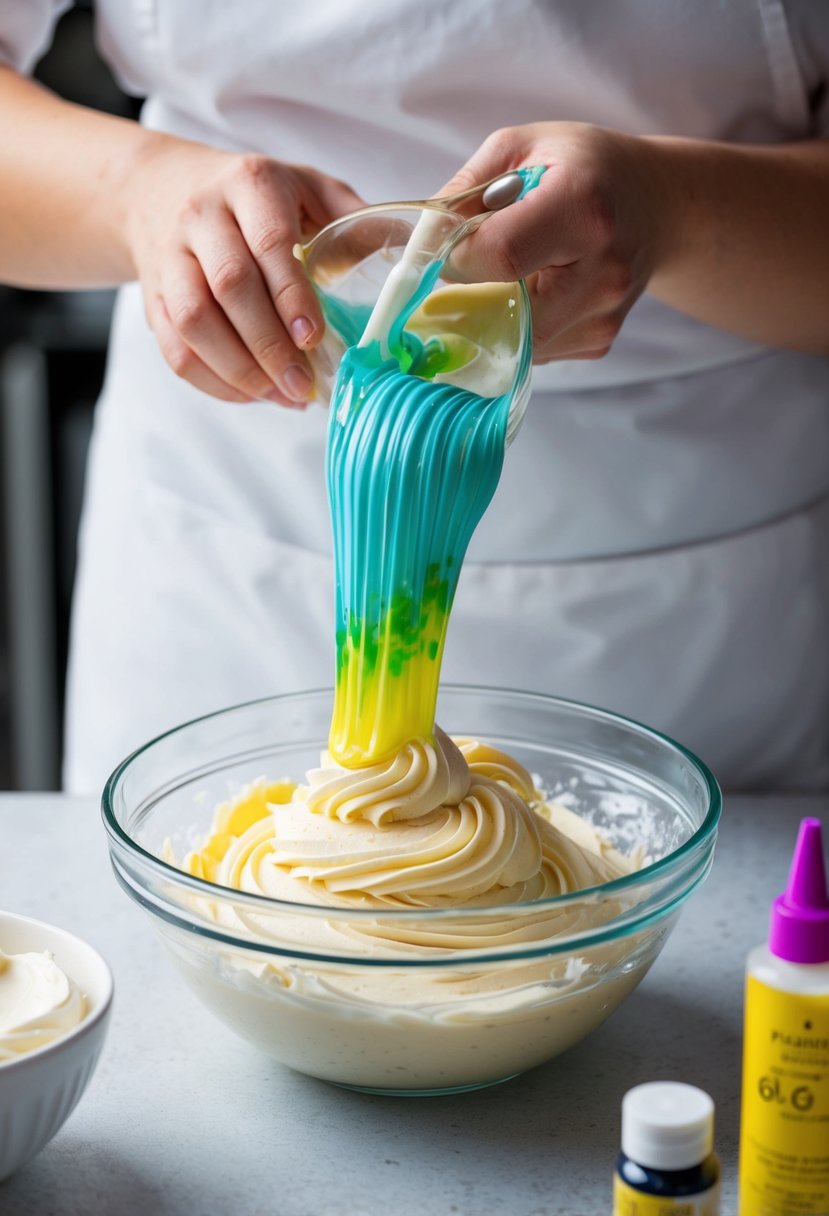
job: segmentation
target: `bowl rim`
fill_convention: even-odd
[[[246,892],[195,877],[145,849],[132,838],[119,823],[113,809],[113,795],[131,764],[161,741],[209,720],[277,701],[282,703],[322,696],[334,697],[332,687],[316,688],[256,698],[204,714],[177,725],[147,741],[124,758],[107,779],[101,797],[102,819],[111,843],[123,847],[154,874],[212,900],[231,898],[235,904],[262,912],[286,911],[328,919],[376,920],[379,914],[384,921],[472,919],[494,913],[508,919],[533,911],[561,908],[602,895],[615,895],[653,879],[670,875],[709,838],[714,841],[722,809],[722,791],[710,768],[693,752],[666,734],[635,719],[585,702],[533,691],[442,682],[439,693],[488,694],[544,703],[612,724],[621,724],[657,741],[680,754],[701,777],[708,793],[708,809],[702,823],[679,848],[645,867],[607,882],[560,895],[502,905],[496,904],[450,908],[350,908],[346,906],[310,904]]]
[[[91,1032],[110,1012],[114,994],[114,981],[111,969],[103,955],[85,939],[58,925],[19,913],[0,909],[0,929],[4,920],[9,920],[45,931],[56,938],[64,938],[74,947],[88,952],[101,973],[103,992],[102,996],[84,1015],[78,1025],[48,1043],[21,1054],[19,1058],[0,1062],[0,1090],[3,1084],[3,1078],[19,1072],[36,1061],[41,1061],[51,1055],[57,1056],[75,1042]],[[69,975],[73,982],[78,983],[74,976]],[[86,1000],[91,1000],[85,991]]]

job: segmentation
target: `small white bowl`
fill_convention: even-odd
[[[87,996],[88,1011],[79,1025],[64,1036],[11,1062],[0,1064],[0,1180],[6,1178],[40,1151],[57,1132],[73,1110],[89,1082],[100,1055],[110,1014],[113,986],[110,970],[103,958],[87,943],[58,927],[7,912],[0,912],[0,945],[7,954],[50,951],[61,968]]]

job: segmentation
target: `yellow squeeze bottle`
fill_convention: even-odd
[[[746,979],[740,1148],[740,1216],[829,1216],[829,905],[819,819],[802,820],[786,890],[772,905],[769,941],[748,953]]]

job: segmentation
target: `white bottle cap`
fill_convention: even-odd
[[[621,1145],[623,1153],[630,1159],[647,1168],[669,1170],[689,1169],[701,1163],[712,1151],[714,1104],[710,1096],[699,1088],[687,1084],[671,1082],[652,1082],[630,1089],[623,1099]]]

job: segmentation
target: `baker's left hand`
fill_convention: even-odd
[[[645,140],[583,123],[547,122],[499,130],[492,134],[440,194],[450,194],[523,166],[547,165],[539,184],[521,200],[492,215],[453,252],[451,264],[454,276],[467,281],[500,281],[525,279],[532,303],[534,360],[541,363],[559,359],[597,359],[608,353],[626,315],[645,287],[663,255],[670,229],[666,221],[670,190],[655,165],[653,151]]]

